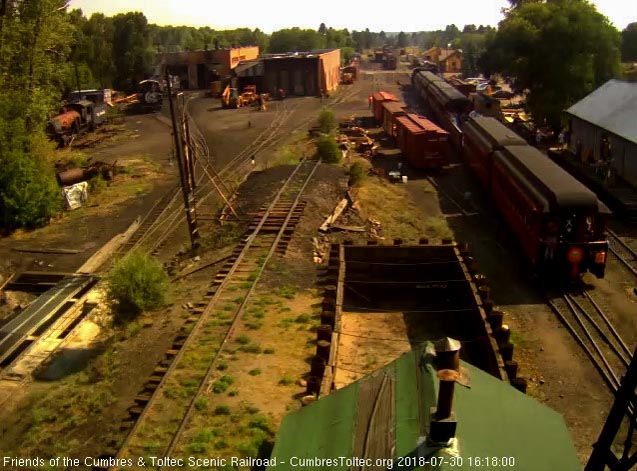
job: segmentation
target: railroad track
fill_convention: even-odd
[[[210,150],[205,139],[192,119],[188,122],[191,136],[190,144],[199,172],[195,197],[198,209],[221,189],[230,202],[236,189],[235,185],[250,165],[250,156],[276,145],[286,134],[281,133],[281,128],[288,122],[298,108],[298,104],[289,105],[289,101],[283,100],[277,109],[274,117],[269,126],[222,168],[218,172],[214,170],[212,159],[215,155]],[[119,255],[123,255],[130,250],[141,247],[151,253],[155,253],[184,221],[185,217],[179,196],[180,188],[175,188],[168,191],[148,212],[131,240],[119,251]],[[338,106],[357,94],[358,90],[352,88],[339,95],[327,105]],[[298,122],[291,132],[295,131],[307,125],[317,117],[312,116]]]
[[[577,342],[583,349],[611,391],[615,393],[619,386],[621,378],[629,365],[632,353],[623,340],[605,313],[605,304],[593,296],[590,291],[585,290],[577,294],[563,293],[547,297],[549,305]]]
[[[477,206],[471,201],[466,199],[456,187],[452,187],[452,191],[456,193],[456,195],[452,195],[450,191],[444,190],[433,178],[428,176],[426,178],[429,183],[433,186],[437,193],[441,195],[451,203],[454,207],[458,209],[459,213],[451,213],[445,214],[445,217],[462,216],[475,216],[479,214]]]
[[[633,249],[625,242],[613,231],[607,228],[606,230],[609,243],[609,250],[620,262],[623,266],[627,268],[633,275],[637,277],[637,252]]]
[[[297,166],[269,206],[258,213],[251,227],[252,231],[235,251],[232,258],[217,275],[207,294],[207,300],[198,304],[188,324],[174,341],[172,348],[167,351],[165,359],[159,364],[136,399],[136,405],[129,409],[129,417],[122,423],[121,430],[129,432],[115,457],[122,459],[149,455],[148,443],[153,444],[151,453],[155,456],[167,456],[174,451],[182,449],[182,438],[199,426],[198,399],[210,394],[217,360],[236,330],[244,309],[270,257],[275,253],[284,251],[290,236],[301,215],[303,204],[300,198],[320,162],[304,158]]]

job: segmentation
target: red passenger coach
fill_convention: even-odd
[[[397,125],[396,118],[400,116],[405,116],[407,105],[402,102],[386,101],[382,103],[382,112],[383,116],[382,123],[384,131],[388,136],[395,137],[396,133],[395,129]]]
[[[374,117],[377,123],[381,123],[383,119],[383,113],[382,104],[387,101],[398,102],[398,98],[393,94],[385,91],[380,91],[372,95],[373,99],[373,107]]]
[[[492,161],[492,154],[495,150],[499,150],[508,145],[527,145],[526,141],[502,124],[491,118],[477,117],[464,123],[462,130],[464,134],[464,157],[468,165],[480,181],[484,187],[488,187],[491,181]]]
[[[506,224],[519,242],[522,251],[533,269],[552,282],[560,284],[577,279],[588,270],[600,279],[604,277],[608,244],[605,238],[605,219],[610,213],[592,192],[536,148],[526,144],[522,138],[492,118],[478,116],[463,123],[465,159],[491,197]]]
[[[424,118],[414,114],[408,114],[405,116],[400,116],[396,118],[397,124],[397,140],[400,148],[408,163],[413,167],[419,169],[439,169],[448,163],[448,133],[430,121]]]

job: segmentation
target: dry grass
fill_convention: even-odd
[[[302,131],[295,131],[280,145],[278,146],[276,151],[266,159],[265,168],[282,165],[296,165],[302,156],[308,156],[314,153],[314,146],[312,142],[308,137],[306,132]]]
[[[405,185],[391,183],[383,179],[377,178],[369,178],[360,189],[357,196],[368,217],[378,220],[381,224],[382,236],[389,239],[394,238],[401,238],[409,240],[416,240],[421,237],[438,238],[447,238],[453,236],[451,231],[443,217],[423,214],[422,209],[413,201],[410,193]]]
[[[222,355],[223,371],[217,371],[214,379],[218,381],[225,376],[233,378],[231,389],[209,394],[207,407],[198,408],[186,433],[178,445],[177,454],[200,456],[257,456],[259,449],[273,441],[275,432],[283,416],[290,410],[300,407],[297,395],[305,390],[297,384],[297,379],[309,369],[305,359],[313,354],[314,349],[315,329],[319,322],[319,311],[311,306],[321,300],[314,291],[291,294],[291,290],[276,293],[259,288],[247,305],[244,314],[244,322],[258,321],[263,323],[263,328],[256,332],[240,323],[230,343],[231,348]],[[296,313],[290,322],[285,322],[292,312]],[[244,348],[257,345],[260,350]]]

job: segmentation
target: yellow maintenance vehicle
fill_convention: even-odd
[[[221,100],[223,108],[238,108],[252,104],[260,97],[256,92],[256,86],[252,85],[246,86],[240,95],[238,88],[233,88],[228,85],[221,94]]]
[[[239,108],[243,106],[243,98],[238,92],[238,88],[231,88],[228,84],[225,88],[220,97],[223,108]]]

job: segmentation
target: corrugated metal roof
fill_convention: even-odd
[[[429,120],[422,116],[415,114],[411,113],[406,116],[422,128],[427,131],[431,131],[436,132],[440,134],[448,134],[448,132],[438,126]]]
[[[256,60],[244,61],[240,62],[234,69],[234,70],[237,75],[241,74],[245,71],[250,69],[254,67],[257,67],[263,63],[263,59],[254,59]]]
[[[436,406],[438,383],[430,343],[418,346],[384,368],[297,411],[287,415],[282,422],[271,458],[276,459],[276,465],[269,466],[268,470],[291,468],[349,470],[355,467],[339,461],[327,465],[305,460],[372,457],[380,459],[391,459],[393,466],[383,466],[382,469],[397,469],[401,458],[405,469],[421,469],[404,457],[445,457],[435,469],[442,471],[475,469],[475,457],[514,457],[516,471],[556,470],[569,471],[581,470],[571,438],[562,418],[559,414],[504,382],[465,362],[459,362],[470,378],[470,388],[455,384],[453,408],[458,423],[455,444],[450,448],[430,448],[419,442],[423,432],[427,433],[431,419],[429,406]],[[449,457],[454,455],[464,458],[450,462]],[[363,452],[359,448],[362,439],[365,446]],[[366,403],[383,405],[369,408]],[[393,407],[386,407],[388,397]]]
[[[567,113],[591,123],[631,142],[637,143],[637,83],[628,82],[612,79],[568,109]]]

